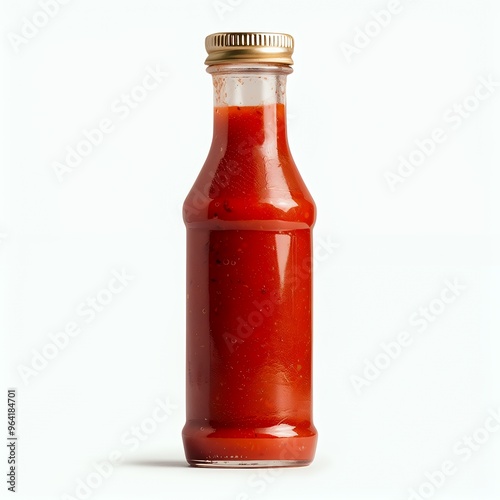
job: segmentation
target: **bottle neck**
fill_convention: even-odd
[[[286,77],[293,70],[288,66],[273,66],[262,64],[255,64],[251,66],[237,65],[226,65],[210,66],[207,71],[212,74],[214,90],[214,131],[212,148],[217,148],[222,154],[228,150],[246,152],[252,147],[252,153],[264,155],[268,158],[289,152],[286,127]]]

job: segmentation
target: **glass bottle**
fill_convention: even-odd
[[[273,33],[216,33],[206,38],[208,72],[212,75],[214,88],[214,125],[213,138],[208,157],[184,203],[183,215],[187,230],[187,358],[186,362],[187,418],[182,434],[187,461],[192,465],[228,467],[305,466],[313,460],[318,436],[312,418],[312,231],[315,218],[315,205],[293,161],[287,139],[285,100],[286,76],[291,73],[293,38],[289,35]]]

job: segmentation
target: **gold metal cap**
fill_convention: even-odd
[[[206,37],[205,44],[208,55],[204,63],[208,65],[216,64],[245,63],[270,63],[292,65],[293,63],[292,57],[294,45],[293,36],[282,33],[254,32],[227,32],[225,33],[215,33]]]

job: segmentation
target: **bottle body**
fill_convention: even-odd
[[[258,66],[251,68],[219,68],[214,76],[215,101],[214,116],[214,137],[208,157],[184,204],[184,219],[187,230],[187,409],[187,420],[182,434],[188,462],[194,465],[219,466],[253,466],[306,465],[313,460],[317,436],[312,420],[312,231],[315,218],[315,205],[298,172],[288,147],[284,95],[286,67]]]

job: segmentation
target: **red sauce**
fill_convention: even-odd
[[[311,413],[311,231],[315,218],[315,205],[298,172],[288,148],[284,104],[273,104],[264,106],[226,107],[215,108],[213,143],[207,160],[184,204],[184,218],[187,228],[187,420],[183,433],[186,455],[189,463],[222,462],[243,463],[269,461],[288,461],[306,465],[314,458],[316,435]]]

